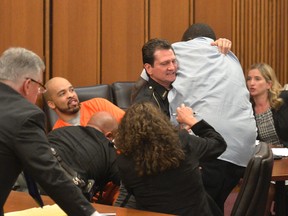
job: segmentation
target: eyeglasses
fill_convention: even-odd
[[[33,82],[38,84],[39,85],[38,89],[38,93],[41,94],[45,93],[47,90],[45,86],[41,83],[31,78],[27,78],[25,79],[29,79]]]

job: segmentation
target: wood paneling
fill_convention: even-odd
[[[245,72],[250,64],[264,60],[274,68],[281,84],[288,83],[288,0],[152,0],[86,0],[82,1],[76,0],[0,0],[0,52],[11,46],[22,46],[32,50],[41,56],[45,55],[47,70],[46,79],[56,76],[66,77],[76,86],[92,85],[99,83],[105,83],[109,84],[116,81],[133,81],[137,79],[142,68],[141,48],[148,39],[158,37],[166,38],[171,42],[179,41],[185,29],[195,22],[205,22],[214,28],[217,37],[224,37],[232,40],[232,50],[238,57]]]
[[[286,0],[233,0],[233,22],[232,26],[233,30],[233,49],[238,57],[246,74],[247,72],[247,68],[252,64],[258,62],[265,62],[271,65],[274,69],[279,80],[282,85],[288,82],[288,77],[287,73],[288,67],[288,4]]]
[[[100,4],[98,0],[87,0],[83,1],[73,0],[54,0],[51,5],[52,9],[51,13],[52,19],[52,42],[51,46],[52,52],[52,73],[54,77],[59,76],[67,78],[74,86],[100,84],[100,58],[99,54],[100,46]]]
[[[44,83],[50,79],[50,77],[52,77],[51,63],[52,63],[50,57],[50,53],[52,53],[51,46],[51,37],[52,39],[51,33],[51,29],[50,20],[51,16],[50,12],[51,8],[51,4],[50,0],[44,0],[44,22],[43,20],[44,28],[44,36],[43,40],[44,46],[44,52],[46,68],[46,72],[44,78]]]
[[[123,80],[132,81],[137,80],[142,69],[142,56],[141,49],[144,43],[149,39],[156,37],[160,37],[168,39],[171,42],[179,41],[184,31],[190,24],[191,18],[190,14],[192,6],[191,4],[192,0],[180,0],[176,5],[174,0],[141,0],[136,1],[124,0],[115,1],[111,0],[102,1],[102,47],[101,64],[102,72],[102,83],[110,83]]]
[[[132,81],[138,79],[141,69],[142,71],[141,49],[145,39],[145,24],[146,2],[145,0],[139,0],[135,1],[127,0],[102,0],[102,24],[101,39],[102,43],[101,58],[101,67],[102,77],[101,82],[109,84],[116,81]]]
[[[43,21],[44,17],[43,12],[44,10],[43,1],[35,0],[0,0],[0,27],[1,31],[0,38],[0,53],[10,47],[23,47],[27,49],[31,50],[36,53],[43,58]]]
[[[164,38],[168,40],[172,43],[175,42],[180,41],[185,30],[190,26],[191,22],[191,18],[190,13],[193,6],[190,0],[180,0],[176,2],[173,0],[150,0],[149,5],[149,38],[153,38],[160,37]]]
[[[34,52],[38,55],[46,62],[44,54],[44,5],[43,1],[35,0],[0,0],[0,28],[1,32],[0,37],[0,53],[1,53],[10,47],[21,47],[25,48]],[[41,97],[39,97],[36,103],[40,108],[42,105]]]
[[[201,23],[206,23],[210,25],[214,30],[217,38],[221,38],[219,37],[226,38],[232,40],[232,27],[231,29],[232,23],[232,9],[233,5],[231,0],[194,0],[194,22]]]

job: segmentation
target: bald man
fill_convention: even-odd
[[[113,132],[115,132],[116,131],[118,127],[118,123],[116,119],[109,113],[104,111],[100,111],[100,112],[95,113],[90,119],[87,124],[87,126],[93,127],[98,130],[102,132],[105,136],[105,137],[111,141],[113,140]]]
[[[116,156],[116,151],[113,144],[109,141],[113,139],[112,134],[118,127],[118,121],[110,113],[102,111],[94,114],[88,122],[86,126],[69,126],[56,129],[48,133],[48,139],[52,148],[54,148],[63,161],[71,168],[75,171],[86,181],[89,179],[93,179],[99,188],[103,188],[107,183],[112,181],[116,185],[120,185],[120,179],[118,173],[118,169],[115,162]]]
[[[86,126],[88,122],[93,114],[100,111],[104,111],[108,112],[115,117],[119,123],[124,114],[124,111],[109,101],[103,98],[94,98],[80,103],[78,97],[77,93],[72,85],[67,79],[60,77],[54,77],[48,81],[45,85],[47,90],[44,95],[44,97],[49,107],[55,111],[58,116],[58,119],[54,125],[53,129],[66,126],[75,126],[77,125]]]

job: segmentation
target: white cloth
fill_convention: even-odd
[[[116,216],[116,213],[100,213],[96,211],[90,216]]]
[[[95,211],[91,216],[100,216],[101,214],[99,212]]]
[[[43,208],[38,207],[26,209],[26,210],[17,211],[6,213],[5,212],[5,216],[45,216],[52,216],[50,215],[57,216],[67,216],[67,214],[56,204],[52,204],[54,205],[47,205],[43,206]],[[90,216],[108,216],[116,215],[116,213],[100,213],[96,211]]]
[[[247,89],[243,72],[240,64],[236,56],[231,51],[226,55],[220,54],[217,47],[210,45],[213,39],[205,38],[196,38],[186,42],[179,42],[172,44],[179,64],[177,76],[172,89],[168,94],[168,98],[170,105],[170,114],[175,113],[178,106],[182,103],[190,107],[202,118],[210,124],[223,136],[227,143],[227,150],[218,158],[230,162],[240,166],[247,166],[248,162],[255,150],[256,132],[256,125],[251,104],[249,100],[249,93]],[[176,123],[176,116],[171,116],[171,122]]]

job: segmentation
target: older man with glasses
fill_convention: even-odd
[[[34,53],[23,48],[10,48],[4,52],[0,58],[0,120],[0,177],[1,181],[0,188],[0,216],[4,215],[3,207],[14,183],[22,170],[31,178],[28,179],[35,179],[45,191],[68,215],[99,215],[83,195],[81,191],[66,175],[51,152],[45,131],[45,117],[43,111],[36,106],[35,103],[39,94],[45,92],[45,88],[42,83],[42,78],[45,67],[43,61]],[[40,199],[38,194],[37,201]]]
[[[27,80],[29,80],[29,79],[33,82],[39,85],[38,89],[38,93],[41,94],[45,93],[47,90],[45,86],[41,83],[31,78],[26,77]]]

